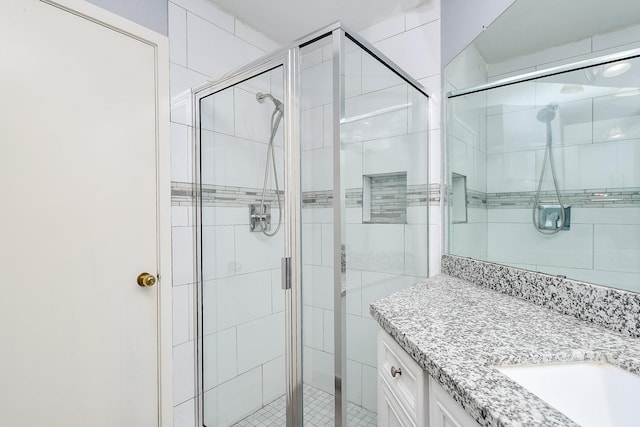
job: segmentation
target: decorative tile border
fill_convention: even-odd
[[[640,293],[625,291],[550,275],[483,261],[451,255],[442,255],[442,273],[459,278],[474,284],[529,301],[535,304],[597,324],[609,329],[634,337],[640,337]]]
[[[202,190],[203,206],[220,206],[241,207],[260,201],[262,189],[255,188],[203,185]],[[440,205],[440,184],[407,185],[406,198],[407,207],[434,205]],[[194,206],[197,193],[197,185],[190,183],[171,181],[172,206]],[[333,190],[302,192],[302,208],[329,208],[333,206]],[[362,208],[362,188],[352,188],[346,190],[346,208]],[[269,204],[275,202],[276,194],[274,190],[267,190],[266,198]]]

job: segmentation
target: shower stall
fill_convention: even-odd
[[[640,292],[640,115],[640,48],[606,55],[449,92],[447,102],[447,134],[449,181],[449,253]]]
[[[238,425],[376,426],[376,324],[369,314],[369,303],[428,276],[427,211],[428,98],[423,87],[353,32],[347,32],[338,22],[195,92],[198,174],[198,340],[199,410],[200,424],[208,427]]]

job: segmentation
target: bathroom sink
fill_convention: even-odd
[[[587,427],[624,426],[640,426],[640,376],[606,363],[594,362],[577,362],[536,365],[494,366],[501,372],[530,391],[580,425]]]

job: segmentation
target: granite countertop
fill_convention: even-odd
[[[565,315],[514,297],[472,284],[460,279],[441,274],[376,302],[370,306],[371,315],[404,349],[420,365],[452,395],[481,426],[576,426],[573,421],[492,367],[496,365],[527,364],[573,361],[604,361],[640,375],[640,339],[626,336],[597,325]]]

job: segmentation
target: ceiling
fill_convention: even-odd
[[[517,0],[476,39],[475,44],[487,63],[492,64],[501,62],[508,59],[586,38],[594,34],[600,34],[632,25],[637,25],[640,21],[640,1],[636,0]]]
[[[355,31],[359,31],[396,14],[410,10],[431,0],[254,0],[209,0],[233,15],[246,24],[261,32],[280,44],[286,44],[324,27],[336,21],[341,21],[346,27]]]

